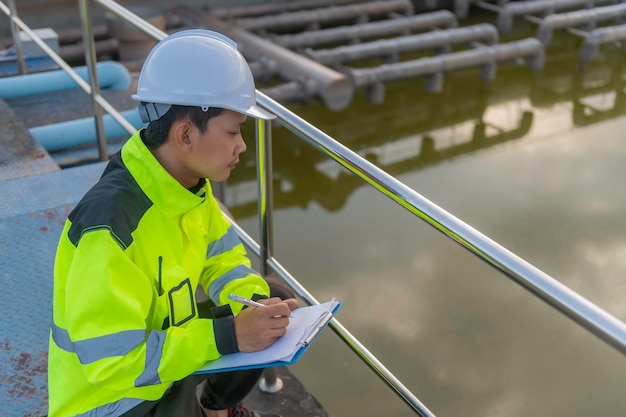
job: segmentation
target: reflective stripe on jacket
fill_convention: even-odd
[[[195,299],[196,288],[200,285],[217,305],[230,304],[235,314],[243,307],[226,299],[230,292],[250,297],[254,294],[269,295],[267,283],[252,270],[244,248],[213,197],[208,182],[195,194],[186,189],[166,172],[143,143],[138,132],[123,146],[121,153],[112,158],[99,181],[83,198],[69,215],[59,242],[54,269],[53,321],[50,339],[48,368],[50,417],[82,415],[119,416],[142,401],[160,399],[172,382],[182,379],[196,370],[207,361],[220,357],[221,340],[234,337],[233,327],[214,326],[219,320],[199,319]]]

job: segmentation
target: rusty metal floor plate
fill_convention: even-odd
[[[44,149],[30,134],[22,122],[16,115],[12,109],[4,100],[0,99],[0,181],[5,181],[26,176],[38,175],[59,170],[58,166],[50,156]]]

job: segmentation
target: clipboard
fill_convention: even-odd
[[[317,305],[300,307],[292,311],[292,317],[285,334],[271,346],[263,350],[255,352],[240,352],[221,356],[217,360],[210,361],[194,373],[201,374],[281,366],[289,365],[296,362],[315,340],[342,306],[344,302],[333,300]]]

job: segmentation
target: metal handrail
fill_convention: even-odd
[[[257,90],[257,100],[260,105],[277,115],[280,123],[309,144],[322,152],[386,196],[455,241],[576,322],[621,352],[626,354],[626,324],[513,253],[441,208],[398,180],[338,142],[331,137],[267,96]],[[133,23],[146,34],[150,34],[150,24],[135,16]],[[267,208],[267,195],[261,193],[259,205]],[[116,2],[109,0],[94,0],[106,7]],[[272,265],[275,261],[268,249],[264,248],[264,252],[271,255],[265,261]],[[269,238],[265,235],[267,227],[261,228],[262,239],[267,242]],[[120,7],[116,5],[119,17],[124,17]],[[268,189],[267,185],[259,185],[260,189]],[[352,340],[343,339],[350,345]],[[312,297],[309,301],[316,302]]]
[[[626,324],[529,263],[446,211],[387,173],[262,93],[257,91],[257,100],[264,108],[277,115],[282,125],[315,148],[319,150],[386,196],[491,265],[588,330],[621,352],[626,354]]]

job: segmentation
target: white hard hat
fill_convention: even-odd
[[[144,122],[156,121],[173,105],[197,106],[206,109],[212,107],[229,109],[256,118],[270,120],[276,116],[257,106],[254,80],[247,62],[238,50],[235,42],[220,33],[199,29],[179,31],[163,39],[154,47],[145,60],[138,81],[137,93],[131,97],[140,102],[139,110]]]

